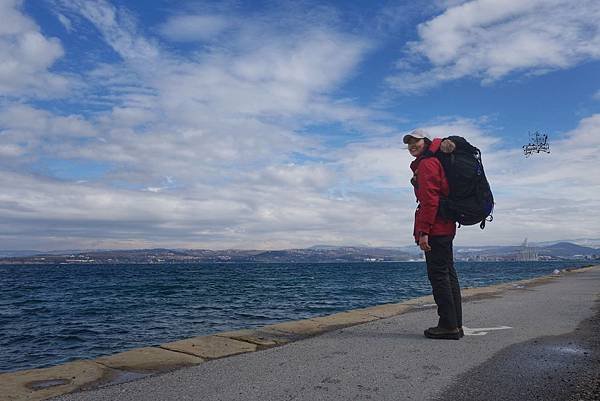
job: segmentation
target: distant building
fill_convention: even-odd
[[[537,261],[539,258],[537,247],[530,246],[529,247],[527,238],[526,237],[520,248],[520,250],[518,254],[517,255],[517,260],[520,261]]]

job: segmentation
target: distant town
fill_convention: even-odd
[[[416,246],[397,247],[335,246],[320,245],[301,249],[269,250],[242,250],[172,249],[106,250],[89,250],[41,252],[35,251],[0,251],[0,264],[22,265],[39,264],[155,264],[210,263],[304,263],[347,262],[366,262],[423,261],[423,255]],[[455,261],[545,261],[568,260],[600,260],[600,249],[568,242],[561,242],[541,245],[529,244],[526,239],[520,246],[455,247]]]

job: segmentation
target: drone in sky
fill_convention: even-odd
[[[533,133],[529,133],[529,143],[522,147],[524,151],[525,157],[529,157],[534,153],[538,153],[542,152],[550,154],[550,148],[548,142],[548,135],[540,133],[538,130]]]

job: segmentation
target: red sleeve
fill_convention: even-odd
[[[437,215],[440,198],[442,180],[441,169],[441,165],[437,159],[432,156],[421,161],[418,168],[417,181],[418,182],[417,197],[419,201],[420,208],[416,222],[415,229],[417,233],[429,234],[431,228],[435,221]]]

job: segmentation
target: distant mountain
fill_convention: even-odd
[[[303,248],[305,249],[318,250],[334,250],[346,248],[375,248],[370,246],[361,244],[345,245],[324,245],[318,244],[320,245],[314,245],[308,248]],[[376,247],[378,248],[382,248],[383,250],[383,247]]]
[[[0,258],[11,257],[22,257],[42,254],[45,253],[41,251],[29,250],[0,250]]]
[[[600,238],[578,238],[580,239],[568,240],[547,241],[541,242],[537,242],[532,245],[543,247],[554,245],[559,243],[563,243],[567,242],[585,247],[600,249]]]
[[[503,255],[510,254],[516,252],[522,248],[519,246],[478,246],[464,247],[458,246],[454,247],[456,254],[464,254],[468,253],[484,255]]]
[[[164,248],[125,250],[59,251],[42,253],[38,251],[0,251],[0,264],[44,264],[85,263],[89,264],[184,263],[229,263],[265,262],[296,263],[405,261],[422,260],[423,254],[416,245],[400,247],[334,246],[318,245],[310,248],[275,250],[244,250],[168,249]],[[582,246],[568,242],[559,242],[546,246],[530,246],[526,252],[531,257],[546,260],[575,259],[596,259],[600,257],[600,249]],[[460,261],[500,261],[523,260],[524,247],[520,246],[481,246],[477,247],[455,247],[455,260]]]
[[[86,252],[104,252],[109,250],[99,249],[95,249],[91,250],[87,249],[74,249],[72,250],[66,249],[64,250],[52,250],[48,251],[30,250],[0,250],[0,257],[20,257],[40,255],[63,255],[78,254]]]
[[[553,245],[542,247],[539,248],[538,252],[540,255],[544,255],[560,257],[564,257],[580,255],[584,256],[591,255],[595,255],[600,254],[600,250],[593,248],[582,246],[568,242],[560,242]]]
[[[545,246],[539,244],[529,244],[528,248],[535,254],[539,255],[540,259],[547,260],[570,259],[594,259],[600,255],[600,249],[586,247],[568,242],[560,242]],[[455,256],[457,260],[521,260],[522,254],[524,250],[523,246],[484,246],[480,247],[455,247]]]
[[[211,250],[179,249],[149,249],[97,251],[74,253],[67,253],[62,255],[48,254],[39,254],[21,257],[17,256],[7,257],[0,259],[1,264],[62,264],[67,263],[110,264],[125,263],[129,264],[144,263],[211,263],[234,262],[240,263],[253,262],[303,262],[307,263],[330,262],[365,262],[388,261],[405,261],[415,259],[410,255],[397,249],[383,248],[355,247],[327,247],[323,248],[293,249],[268,251],[256,250],[223,250],[219,251]]]
[[[252,256],[252,261],[263,262],[269,262],[273,261],[282,262],[336,262],[347,261],[351,262],[362,261],[403,261],[410,260],[411,256],[407,253],[394,248],[383,248],[352,246],[318,246],[304,249],[291,249],[285,250],[265,251]]]

